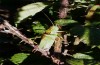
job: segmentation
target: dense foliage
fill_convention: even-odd
[[[4,20],[8,20],[10,24],[17,28],[21,33],[30,39],[34,42],[34,45],[39,46],[39,53],[36,47],[35,51],[37,52],[34,52],[34,48],[30,46],[31,45],[24,42],[23,41],[23,40],[16,36],[11,34],[7,34],[1,31],[1,27],[0,30],[0,65],[52,65],[56,63],[57,64],[52,58],[48,58],[44,51],[47,51],[48,54],[50,54],[49,57],[52,56],[56,57],[58,59],[66,65],[100,65],[100,21],[100,1],[98,0],[74,0],[68,1],[69,3],[66,8],[68,10],[65,10],[67,15],[66,16],[65,18],[59,18],[59,12],[58,14],[61,5],[61,1],[57,0],[50,0],[42,2],[33,1],[29,0],[31,1],[24,0],[18,1],[15,0],[15,2],[14,4],[13,0],[10,1],[12,2],[4,0],[0,0],[0,15]],[[59,49],[55,47],[57,46],[55,45],[60,46]],[[66,35],[67,39],[63,37]],[[60,41],[60,45],[59,43]],[[60,48],[60,52],[59,50]]]

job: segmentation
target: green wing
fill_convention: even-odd
[[[50,31],[50,34],[45,34],[42,39],[39,45],[39,48],[42,49],[49,51],[49,50],[53,44],[55,40],[55,39],[57,36],[57,32],[59,28],[56,26],[52,26],[46,31]]]
[[[45,36],[41,41],[39,47],[39,48],[49,51],[49,50],[53,44],[55,40],[55,37],[56,39],[57,35],[52,34],[50,35],[45,35]]]

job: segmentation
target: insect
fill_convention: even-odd
[[[48,56],[50,48],[54,45],[53,44],[58,36],[59,28],[59,26],[53,24],[53,23],[45,13],[43,12],[45,16],[49,19],[52,24],[52,26],[48,29],[45,31],[45,35],[44,33],[43,36],[41,40],[39,45],[38,46],[38,52],[39,50],[42,54],[43,55]],[[57,47],[57,49],[58,49],[58,48]]]
[[[56,26],[51,26],[50,28],[46,30],[46,34],[44,34],[42,40],[41,40],[39,45],[39,49],[42,49],[46,51],[50,51],[49,50],[53,44],[57,36],[57,31],[60,29]]]

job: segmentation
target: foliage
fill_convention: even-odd
[[[54,21],[56,25],[65,26],[72,25],[73,24],[77,24],[79,22],[69,19],[60,19],[55,21]]]
[[[32,25],[34,33],[41,34],[45,33],[45,27],[39,22],[36,23],[38,24]]]
[[[75,59],[70,59],[66,61],[71,65],[84,65],[84,64],[83,60]]]
[[[71,33],[80,37],[81,41],[88,45],[97,45],[98,46],[100,41],[99,40],[100,38],[98,37],[100,34],[99,35],[100,31],[100,30],[95,27],[89,26],[83,26],[85,27],[81,26],[76,26],[78,27],[75,27],[71,29]],[[98,42],[97,43],[97,41],[98,41]]]
[[[16,15],[17,17],[16,16],[16,21],[14,22],[19,23],[26,18],[31,17],[29,16],[33,16],[37,13],[44,9],[47,5],[46,4],[41,2],[36,2],[38,3],[32,3],[22,7],[22,9],[21,7]]]
[[[91,60],[85,60],[73,59],[67,59],[69,60],[65,60],[71,65],[99,65],[100,63],[99,61]]]
[[[14,18],[13,23],[18,25],[20,25],[15,27],[21,29],[22,29],[21,32],[31,39],[33,39],[34,43],[35,41],[39,47],[40,50],[44,50],[47,52],[49,51],[50,53],[56,55],[54,52],[54,49],[51,49],[55,46],[53,44],[55,41],[56,37],[60,37],[63,38],[65,33],[66,35],[67,33],[67,39],[62,39],[65,40],[61,43],[63,46],[62,45],[62,50],[68,49],[67,50],[69,51],[65,54],[69,56],[67,57],[66,55],[66,59],[64,59],[65,62],[71,65],[99,65],[100,63],[100,56],[99,58],[100,50],[100,7],[97,2],[98,1],[86,0],[81,0],[69,1],[70,5],[68,7],[68,13],[67,17],[63,19],[59,19],[58,17],[58,13],[57,13],[59,9],[58,9],[61,4],[57,2],[60,0],[55,0],[50,3],[44,2],[37,2],[25,4],[15,9],[18,10],[13,12],[15,12],[13,16]],[[12,37],[10,41],[11,42],[7,41],[10,39],[5,40],[4,36],[0,36],[4,38],[0,38],[0,43],[1,45],[4,40],[5,44],[9,43],[10,45],[8,47],[12,45],[13,46],[14,44],[15,50],[16,48],[15,46],[17,46],[18,52],[10,51],[12,52],[10,56],[9,54],[8,57],[2,57],[3,54],[0,55],[0,64],[7,62],[3,59],[9,60],[13,63],[17,65],[21,64],[25,60],[27,59],[30,54],[34,54],[36,53],[32,53],[33,48],[32,48],[28,45],[18,41],[21,41],[16,37]],[[78,38],[77,43],[78,41],[78,45],[74,45],[75,39]],[[63,47],[64,46],[64,42],[66,43],[66,40],[68,45],[67,48]],[[4,53],[4,54],[6,53],[1,50],[0,49],[0,53]],[[0,3],[5,3],[1,0],[0,1]],[[30,63],[32,63],[34,64],[34,61]],[[8,39],[10,35],[8,35]],[[37,55],[39,56],[38,52]],[[5,47],[4,51],[6,49]],[[35,65],[39,65],[37,64],[36,64]],[[8,51],[7,52],[8,54]],[[44,51],[41,51],[42,52]],[[19,53],[20,52],[22,53]],[[59,54],[58,55],[59,57]]]
[[[11,58],[10,60],[15,64],[18,65],[24,61],[29,55],[30,54],[24,53],[16,53],[18,54],[14,54]]]
[[[93,59],[90,55],[79,53],[77,53],[73,55],[74,58],[81,59]]]

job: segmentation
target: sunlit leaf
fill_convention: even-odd
[[[69,19],[58,19],[60,20],[56,20],[55,23],[55,24],[63,26],[70,25],[78,23],[77,21]]]
[[[75,0],[75,2],[83,3],[87,3],[86,2],[85,0]]]
[[[100,5],[94,5],[89,11],[86,16],[86,18],[90,19],[92,17],[96,10],[99,6]]]
[[[79,37],[76,37],[74,43],[73,44],[75,45],[79,45],[80,41]]]
[[[16,23],[19,23],[23,20],[30,16],[34,16],[34,15],[42,10],[47,6],[48,6],[48,5],[42,2],[35,2],[37,3],[32,3],[24,6],[20,8],[16,16],[17,16],[16,19]]]
[[[75,2],[81,2],[81,0],[75,0]]]
[[[11,58],[10,60],[15,64],[17,65],[23,62],[29,55],[28,53],[16,53],[18,54],[14,54]]]
[[[93,59],[93,57],[87,54],[79,53],[75,53],[77,54],[73,54],[73,57],[79,59]]]

